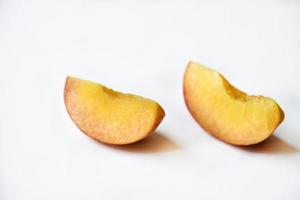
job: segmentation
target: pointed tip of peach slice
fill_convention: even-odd
[[[183,88],[184,97],[188,110],[199,125],[209,133],[227,143],[238,145],[249,145],[256,144],[265,140],[270,136],[284,119],[284,113],[280,106],[272,99],[267,97],[247,95],[246,93],[239,90],[230,84],[220,73],[201,64],[194,62],[189,62],[184,75]]]
[[[165,113],[162,107],[155,101],[135,95],[114,91],[100,84],[85,80],[69,76],[67,75],[64,92],[64,98],[66,109],[74,123],[78,126],[79,129],[87,135],[103,143],[120,145],[133,143],[143,139],[152,134],[164,117]]]

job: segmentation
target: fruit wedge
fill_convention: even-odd
[[[199,124],[205,130],[214,136],[227,143],[238,145],[251,145],[261,142],[270,136],[283,120],[284,118],[284,112],[274,100],[268,97],[248,95],[233,86],[220,74],[216,71],[205,66],[194,62],[190,62],[187,67],[184,75],[183,88],[184,96],[187,107],[193,117]]]
[[[155,130],[162,120],[165,114],[164,110],[159,104],[152,100],[135,95],[130,94],[126,94],[112,90],[102,85],[92,82],[86,80],[82,80],[74,77],[67,77],[65,85],[64,97],[66,108],[73,122],[87,135],[103,143],[120,145],[133,143],[142,139],[150,135]]]

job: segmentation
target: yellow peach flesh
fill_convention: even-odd
[[[260,96],[250,96],[234,87],[219,73],[203,65],[194,62],[190,62],[185,72],[183,85],[185,102],[194,119],[208,132],[223,141],[231,144],[240,145],[249,145],[258,143],[269,137],[283,120],[284,118],[284,113],[278,104],[271,98]]]
[[[140,140],[150,135],[161,122],[165,114],[163,109],[159,104],[152,100],[130,94],[126,94],[114,91],[102,85],[89,81],[83,80],[73,77],[68,77],[66,81],[64,94],[65,104],[68,112],[71,118],[78,127],[87,135],[101,142],[109,144],[129,144]]]

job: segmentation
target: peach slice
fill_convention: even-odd
[[[150,135],[155,130],[162,120],[165,114],[163,108],[155,101],[134,95],[130,94],[126,94],[112,90],[102,85],[73,77],[67,77],[64,92],[64,99],[67,111],[75,124],[87,135],[103,143],[120,145],[133,143],[142,139]]]
[[[183,88],[185,102],[189,111],[193,117],[201,127],[214,136],[227,143],[238,145],[251,145],[261,142],[270,136],[284,119],[284,113],[278,104],[273,99],[266,97],[248,95],[233,86],[219,73],[205,66],[194,62],[190,62],[187,67],[184,75]]]

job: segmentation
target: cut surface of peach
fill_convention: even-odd
[[[224,142],[236,145],[249,145],[258,143],[264,140],[270,136],[284,119],[284,113],[278,104],[271,98],[260,96],[251,96],[239,90],[233,86],[218,72],[203,65],[194,62],[190,62],[187,67],[184,75],[183,88],[185,101],[189,111],[193,117],[203,129]]]
[[[102,85],[93,82],[72,77],[67,77],[65,85],[64,97],[66,108],[73,122],[87,135],[101,142],[109,144],[129,144],[140,140],[150,135],[155,130],[162,120],[165,114],[161,106],[153,100],[148,99],[135,95],[114,91]]]

